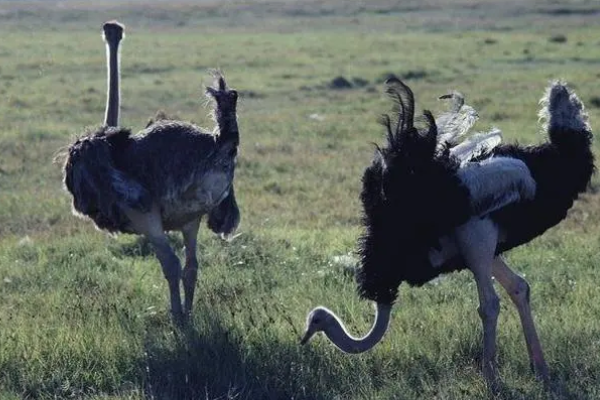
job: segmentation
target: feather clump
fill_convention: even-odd
[[[399,284],[403,281],[420,286],[441,272],[431,268],[428,256],[429,248],[437,246],[440,237],[468,219],[470,212],[468,192],[455,174],[460,164],[450,153],[450,146],[439,146],[437,124],[431,112],[424,110],[419,126],[415,126],[414,96],[410,88],[397,78],[392,78],[386,82],[386,92],[394,103],[392,116],[382,115],[381,122],[386,131],[386,145],[381,148],[377,147],[372,163],[363,173],[363,189],[361,195],[364,211],[363,221],[365,230],[359,241],[359,254],[361,258],[361,266],[358,272],[359,292],[364,297],[380,303],[392,304],[396,297]]]

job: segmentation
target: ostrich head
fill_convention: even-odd
[[[118,44],[124,37],[124,25],[114,20],[112,21],[108,21],[103,24],[103,38],[105,42],[109,44],[114,43]]]
[[[332,312],[324,307],[317,307],[309,313],[307,319],[305,333],[302,338],[300,344],[306,344],[317,333],[322,331],[327,332],[332,325],[336,322],[336,319]]]
[[[219,72],[214,72],[214,83],[212,87],[206,87],[206,95],[215,100],[219,112],[224,113],[235,113],[237,104],[238,94],[236,90],[228,88],[223,75]]]

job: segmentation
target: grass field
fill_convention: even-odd
[[[381,83],[390,72],[402,77],[415,90],[420,108],[443,110],[436,97],[458,88],[482,116],[477,128],[501,127],[507,141],[538,142],[537,102],[550,79],[567,79],[588,107],[593,127],[600,127],[600,7],[596,1],[540,1],[443,0],[419,1],[267,0],[203,2],[118,1],[90,2],[76,1],[0,2],[0,117],[3,127],[0,137],[0,398],[181,399],[489,399],[479,368],[481,326],[475,284],[469,272],[454,274],[417,289],[402,287],[387,337],[371,352],[357,356],[345,356],[320,337],[304,348],[298,345],[307,312],[319,303],[337,311],[357,335],[367,331],[374,315],[370,303],[358,300],[353,279],[343,272],[360,231],[360,177],[384,131],[375,122],[389,108]],[[148,244],[134,236],[108,237],[70,214],[70,197],[62,190],[60,166],[52,163],[54,155],[85,127],[102,123],[105,96],[105,56],[100,23],[115,17],[128,26],[122,53],[122,124],[138,130],[158,108],[212,128],[202,93],[210,68],[219,67],[242,96],[239,111],[242,146],[236,178],[236,191],[242,214],[241,236],[229,244],[220,241],[203,228],[199,243],[201,271],[192,325],[180,332],[170,323],[166,282]],[[531,373],[516,311],[500,287],[499,359],[503,399],[600,399],[600,292],[597,279],[600,262],[600,203],[597,179],[562,224],[530,244],[509,253],[508,261],[531,282],[533,311],[552,375],[553,389],[546,393]],[[329,84],[340,75],[354,84],[351,89],[335,89]],[[181,235],[171,235],[181,255]]]

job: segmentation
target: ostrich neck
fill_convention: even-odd
[[[120,95],[119,80],[119,42],[112,42],[107,44],[108,79],[106,112],[104,124],[107,126],[111,126],[115,127],[118,126],[119,120]]]
[[[235,111],[224,111],[217,108],[215,111],[215,119],[217,123],[220,135],[222,135],[228,138],[235,138],[239,137],[239,133],[237,120],[237,116]]]
[[[376,310],[376,315],[374,323],[370,331],[363,338],[356,338],[350,335],[338,317],[334,315],[335,321],[325,333],[332,343],[345,353],[361,353],[369,350],[379,343],[387,330],[389,324],[391,311],[391,305],[387,305],[378,303]]]

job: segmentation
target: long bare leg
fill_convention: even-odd
[[[185,266],[183,272],[183,284],[185,296],[184,311],[187,315],[191,314],[193,303],[194,293],[197,280],[198,266],[198,262],[196,254],[197,248],[197,239],[200,223],[200,217],[198,219],[188,223],[183,227],[181,231],[183,235],[186,259]]]
[[[497,388],[496,349],[497,323],[499,312],[499,299],[494,289],[491,277],[490,264],[485,265],[481,265],[473,271],[477,285],[478,293],[480,304],[478,310],[483,326],[483,352],[482,367],[485,380],[491,388]]]
[[[492,273],[496,279],[507,292],[518,310],[526,342],[532,369],[533,369],[537,377],[548,383],[548,370],[547,365],[544,359],[542,348],[538,337],[531,312],[530,303],[530,288],[527,281],[512,271],[501,257],[496,257],[493,262]]]
[[[183,315],[180,291],[181,269],[180,261],[168,242],[168,239],[163,229],[160,213],[155,206],[152,211],[148,213],[142,213],[136,210],[127,210],[126,213],[131,221],[135,231],[147,237],[154,247],[157,258],[158,258],[169,287],[172,314],[176,323],[181,323],[183,320]]]
[[[158,259],[159,259],[165,277],[168,283],[170,293],[171,311],[174,318],[177,323],[181,323],[183,320],[183,316],[180,292],[181,268],[180,262],[177,256],[169,244],[168,239],[165,233],[163,232],[159,235],[146,236],[153,245]]]
[[[497,229],[491,221],[475,219],[457,229],[457,243],[468,267],[473,273],[476,281],[480,305],[478,310],[483,326],[483,349],[482,368],[484,377],[489,388],[494,392],[498,390],[498,380],[496,364],[496,344],[497,322],[499,311],[499,299],[493,287],[492,274],[492,266],[497,239]]]

